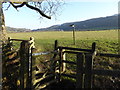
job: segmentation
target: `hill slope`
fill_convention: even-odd
[[[60,25],[56,25],[46,28],[38,29],[33,31],[37,31],[50,30],[59,31],[60,30],[69,31],[73,29],[74,28],[70,27],[71,24],[75,24],[75,29],[78,30],[82,31],[83,30],[100,30],[113,29],[117,29],[118,27],[118,15],[112,15],[114,16],[109,16],[105,17],[95,18],[83,21],[74,22],[66,23]]]
[[[30,29],[22,28],[18,28],[8,27],[7,25],[6,30],[9,32],[25,32],[32,31]]]

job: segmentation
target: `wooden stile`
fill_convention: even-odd
[[[53,79],[49,81],[45,84],[44,84],[39,87],[43,88],[52,83],[59,82],[61,81],[61,76],[69,77],[72,78],[76,79],[76,89],[85,88],[92,88],[92,83],[93,75],[97,74],[98,75],[105,75],[109,76],[120,77],[120,71],[118,70],[99,70],[93,69],[93,60],[95,56],[99,56],[112,57],[120,58],[120,55],[118,54],[111,54],[97,53],[96,50],[96,42],[92,43],[92,48],[90,49],[84,49],[68,47],[60,47],[58,46],[58,42],[59,41],[55,40],[54,51],[58,53],[54,53],[53,57],[49,60],[51,60],[51,74],[43,78],[37,77],[39,78],[34,78],[32,75],[33,71],[32,69],[33,61],[32,56],[32,52],[34,45],[34,39],[32,38],[29,39],[31,40],[26,40],[10,39],[9,37],[9,40],[10,42],[14,40],[17,41],[22,41],[20,47],[20,82],[20,90],[28,89],[31,90],[37,87],[34,86],[37,85],[41,82],[42,79],[53,77]],[[64,72],[66,69],[66,64],[73,64],[77,66],[76,69],[76,74],[72,75],[68,74],[65,74]],[[77,58],[76,57],[76,62],[68,61],[66,61],[66,53],[70,53],[75,54]],[[57,61],[56,58],[58,54],[59,58]],[[36,83],[31,81],[34,79],[35,79]],[[56,71],[56,68],[59,68],[59,70],[57,69]],[[32,84],[34,83],[35,85]]]

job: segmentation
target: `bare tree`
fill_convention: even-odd
[[[62,6],[64,2],[63,0],[41,0],[38,2],[2,2],[2,4],[6,3],[10,3],[9,4],[6,9],[7,11],[11,5],[12,6],[17,10],[19,9],[17,8],[23,8],[21,7],[25,6],[39,13],[41,18],[44,17],[48,19],[51,19],[51,15],[52,16],[56,14],[56,11],[58,11],[58,8]],[[2,9],[1,7],[1,21],[2,19],[1,27],[2,27],[0,31],[2,34],[2,40],[4,41],[5,40],[7,35],[6,34],[5,24],[3,10],[4,6]]]

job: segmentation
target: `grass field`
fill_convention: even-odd
[[[21,39],[29,39],[29,37],[34,37],[35,39],[35,45],[39,52],[40,51],[46,51],[53,50],[54,41],[57,40],[59,41],[59,45],[66,46],[78,47],[83,48],[91,48],[91,44],[94,42],[98,43],[97,44],[97,49],[101,52],[103,51],[104,52],[117,53],[118,52],[117,48],[118,50],[118,30],[105,30],[103,31],[76,31],[75,35],[76,37],[76,45],[73,45],[72,32],[73,31],[54,31],[38,32],[33,32],[17,33],[8,33],[8,36],[12,37],[10,38]],[[17,42],[16,44],[18,44]]]

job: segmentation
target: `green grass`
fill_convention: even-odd
[[[61,39],[71,39],[72,33],[71,31],[64,31],[66,32],[60,31],[47,31],[45,32],[32,32],[18,33],[9,33],[9,37],[10,36],[14,38],[21,38],[26,39],[32,36],[33,37],[36,39],[56,39],[54,38]],[[85,39],[110,39],[114,40],[118,38],[118,30],[105,30],[103,31],[76,31],[76,39],[84,40]]]
[[[40,50],[40,51],[44,51],[53,49],[54,41],[57,40],[59,41],[59,45],[66,46],[78,47],[83,48],[90,48],[92,43],[95,42],[97,43],[97,48],[98,46],[99,51],[111,52],[112,53],[117,53],[118,41],[118,30],[106,30],[104,31],[76,31],[76,45],[72,45],[73,43],[72,36],[72,32],[70,31],[65,32],[61,31],[55,31],[39,32],[33,32],[17,33],[9,33],[8,36],[12,37],[10,38],[21,39],[27,39],[27,41],[30,37],[34,37],[35,38],[35,42],[36,48]]]

